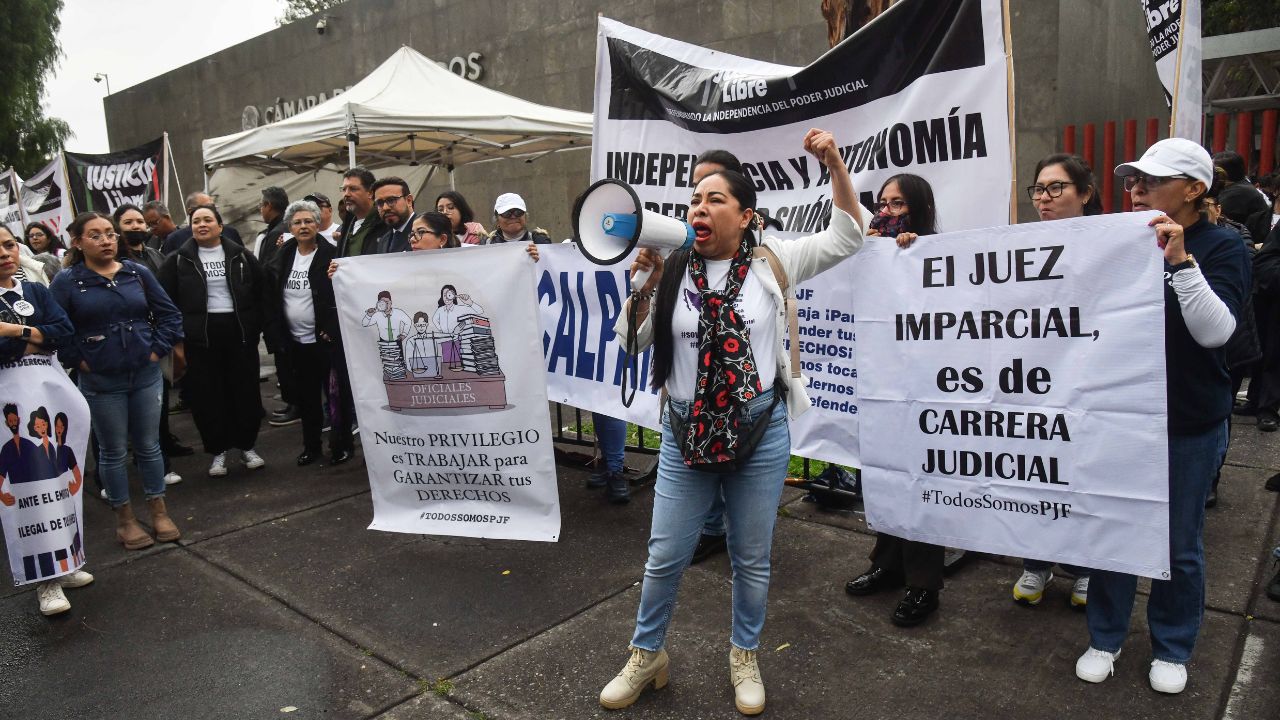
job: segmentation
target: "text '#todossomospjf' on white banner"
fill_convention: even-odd
[[[333,281],[374,506],[372,529],[411,533],[548,541],[559,539],[560,517],[545,375],[540,362],[539,320],[534,304],[534,267],[521,246],[510,244],[342,259]]]
[[[1166,383],[1165,379],[1163,257],[1147,224],[1155,213],[1129,213],[930,236],[901,251],[890,239],[873,239],[856,258],[861,281],[855,289],[860,374],[861,451],[868,523],[874,530],[930,543],[1167,579],[1169,569]]]

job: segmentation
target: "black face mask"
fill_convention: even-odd
[[[134,230],[127,230],[122,233],[123,237],[130,246],[143,245],[151,235],[150,231]]]

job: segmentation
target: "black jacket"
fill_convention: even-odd
[[[527,228],[523,238],[511,242],[525,242],[530,241],[536,244],[551,244],[552,242],[548,234],[544,229],[535,227],[536,228]],[[508,242],[499,228],[486,235],[483,244],[499,244]]]
[[[191,238],[177,252],[167,258],[159,273],[160,283],[181,312],[186,342],[190,344],[208,346],[207,319],[207,289],[205,273],[195,240]],[[262,329],[266,284],[265,277],[258,262],[244,247],[222,238],[222,247],[226,257],[227,279],[236,318],[240,326],[242,342],[256,346]]]
[[[366,236],[365,246],[362,254],[382,254],[403,252],[411,249],[410,234],[412,230],[412,223],[417,216],[416,212],[410,214],[403,224],[404,231],[400,234],[396,228],[387,227],[383,223],[383,230],[379,237],[371,234]],[[367,239],[377,237],[376,242]]]
[[[349,215],[344,221],[341,227],[338,249],[338,257],[344,257],[373,254],[377,239],[387,231],[376,210],[371,210],[356,239],[352,230],[356,220],[355,215]]]
[[[264,268],[269,267],[278,251],[277,242],[285,230],[282,215],[267,225],[265,234],[256,249],[257,257],[260,265]]]
[[[168,235],[158,249],[166,257],[175,252],[193,236],[190,224],[178,228]],[[229,225],[223,225],[223,237],[239,245],[244,244],[237,230]]]
[[[281,246],[272,265],[267,271],[268,299],[266,306],[265,331],[268,345],[272,348],[283,348],[291,337],[284,302],[284,290],[296,257],[298,244],[296,238],[291,238]],[[314,257],[308,274],[315,315],[317,342],[325,342],[322,333],[329,338],[329,342],[338,342],[340,338],[336,305],[332,284],[327,275],[329,264],[336,256],[335,248],[319,236]]]

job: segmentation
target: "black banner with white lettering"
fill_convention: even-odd
[[[122,205],[131,203],[140,207],[146,202],[160,198],[162,194],[164,151],[164,141],[162,137],[135,148],[107,154],[89,154],[66,152],[67,185],[75,213],[93,210],[109,214]]]

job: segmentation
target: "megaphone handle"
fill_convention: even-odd
[[[650,269],[648,270],[637,270],[632,276],[631,281],[631,285],[633,292],[640,292],[648,281],[654,271]],[[670,253],[670,250],[661,250],[653,249],[661,258],[665,262]]]

